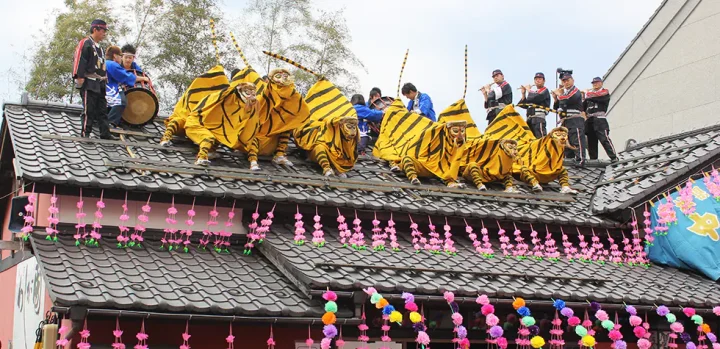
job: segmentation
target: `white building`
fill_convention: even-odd
[[[643,141],[719,123],[720,95],[720,0],[665,0],[605,75],[605,85],[611,92],[612,98],[608,114],[611,130],[611,137],[618,150],[625,149],[628,141]]]

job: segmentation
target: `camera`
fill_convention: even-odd
[[[556,73],[561,77],[567,74],[572,75],[573,71],[574,70],[570,69],[557,68]]]

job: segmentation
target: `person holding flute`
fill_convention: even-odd
[[[537,138],[541,138],[547,134],[546,127],[546,116],[548,112],[542,109],[538,109],[533,106],[522,106],[524,104],[531,104],[540,106],[550,108],[551,99],[550,92],[544,85],[545,83],[545,77],[543,72],[537,72],[534,77],[534,86],[528,85],[524,85],[519,88],[521,91],[522,97],[518,104],[523,108],[527,109],[527,122],[533,134]]]
[[[585,126],[585,133],[587,138],[589,158],[592,160],[598,159],[598,142],[602,145],[606,153],[613,163],[619,162],[613,145],[609,135],[609,125],[606,118],[606,114],[610,100],[610,94],[608,90],[603,87],[603,81],[599,76],[592,79],[592,89],[582,91],[584,98],[583,104],[586,117]]]
[[[512,104],[512,89],[508,82],[504,80],[504,75],[500,69],[497,69],[492,72],[493,83],[484,86],[479,90],[483,93],[485,100],[484,107],[486,108],[487,114],[486,121],[487,119],[489,125],[493,121],[499,112],[507,105]]]

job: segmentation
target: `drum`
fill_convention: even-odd
[[[151,82],[137,82],[134,86],[125,90],[127,105],[123,113],[122,118],[128,124],[136,126],[142,126],[153,120],[159,111],[159,102]],[[136,72],[136,76],[147,76],[142,72]]]
[[[388,96],[384,96],[372,102],[369,107],[371,109],[383,110],[394,102],[394,98]],[[370,137],[376,138],[379,136],[381,123],[367,122],[370,129]]]

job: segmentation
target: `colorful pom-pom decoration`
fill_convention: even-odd
[[[608,336],[613,342],[616,342],[622,339],[623,337],[622,333],[619,330],[615,329],[614,329],[609,331]]]
[[[637,345],[639,349],[648,349],[651,347],[651,343],[646,339],[644,338],[642,338],[638,340]],[[687,343],[689,344],[685,347],[688,349],[691,349],[690,344],[693,344],[691,343]]]
[[[329,290],[323,293],[323,299],[330,302],[331,301],[333,302],[337,300],[337,294],[334,292]]]
[[[383,315],[389,316],[391,313],[395,311],[395,308],[391,305],[386,305],[385,307],[384,305],[382,312],[383,310]]]
[[[527,316],[523,317],[522,320],[521,320],[524,326],[529,327],[535,325],[536,321],[532,316]]]
[[[669,314],[665,315],[667,321],[671,323],[673,323],[677,321],[677,319],[675,315],[671,313],[667,313]]]
[[[684,332],[684,327],[681,323],[677,322],[674,322],[670,324],[670,328],[673,332],[680,333]]]
[[[323,324],[327,325],[334,324],[336,321],[336,316],[335,314],[330,312],[326,312],[322,317],[322,320]]]
[[[488,303],[490,302],[488,296],[483,294],[483,295],[478,296],[477,300],[476,298],[476,303],[482,305],[490,304]],[[720,307],[716,307],[719,308],[720,310]],[[720,316],[720,314],[717,315]]]
[[[525,302],[523,298],[517,298],[513,301],[512,305],[513,307],[516,311],[520,308],[525,306]]]
[[[409,317],[410,321],[414,324],[420,322],[422,319],[422,317],[418,312],[414,311],[410,313]]]
[[[575,326],[575,332],[578,336],[583,337],[587,335],[588,334],[588,330],[585,327],[581,326]]]
[[[384,297],[378,293],[373,293],[371,296],[370,300],[371,304],[376,304]]]
[[[614,324],[612,321],[608,320],[604,320],[601,322],[601,326],[605,329],[609,331],[613,330],[614,326]]]
[[[686,307],[687,308],[683,308],[683,313],[688,317],[693,317],[691,316],[695,315],[695,310],[694,308]]]
[[[589,335],[586,335],[582,337],[582,344],[587,347],[594,347],[596,343],[596,341],[594,337]]]
[[[336,313],[338,309],[337,304],[333,301],[328,301],[325,305],[325,311],[327,312]]]
[[[540,336],[534,336],[530,341],[530,345],[534,348],[542,348],[545,344],[545,340]]]
[[[387,300],[383,298],[381,298],[376,305],[377,309],[382,309],[388,305],[389,304]]]
[[[625,341],[619,340],[614,343],[615,345],[615,349],[627,349],[627,343]]]
[[[580,318],[576,316],[573,316],[568,319],[568,324],[571,326],[577,326],[581,324],[581,322]]]
[[[489,333],[492,338],[497,338],[502,336],[504,332],[503,328],[499,326],[495,325],[490,328]]]
[[[524,306],[517,309],[518,314],[524,317],[529,316],[531,313],[528,307],[527,307]]]
[[[702,325],[703,323],[703,318],[699,315],[692,315],[691,317],[691,321],[692,321],[697,325]]]
[[[639,317],[635,315],[631,315],[629,319],[629,322],[633,327],[638,326],[642,324],[642,319]]]
[[[573,317],[574,313],[574,312],[571,308],[567,307],[563,308],[562,308],[560,312],[564,317],[569,318]]]
[[[402,322],[402,314],[398,311],[394,311],[390,313],[389,317],[389,321],[392,323],[397,323],[401,324]]]
[[[656,311],[659,316],[665,316],[670,313],[669,308],[663,305],[662,305],[658,307]]]

